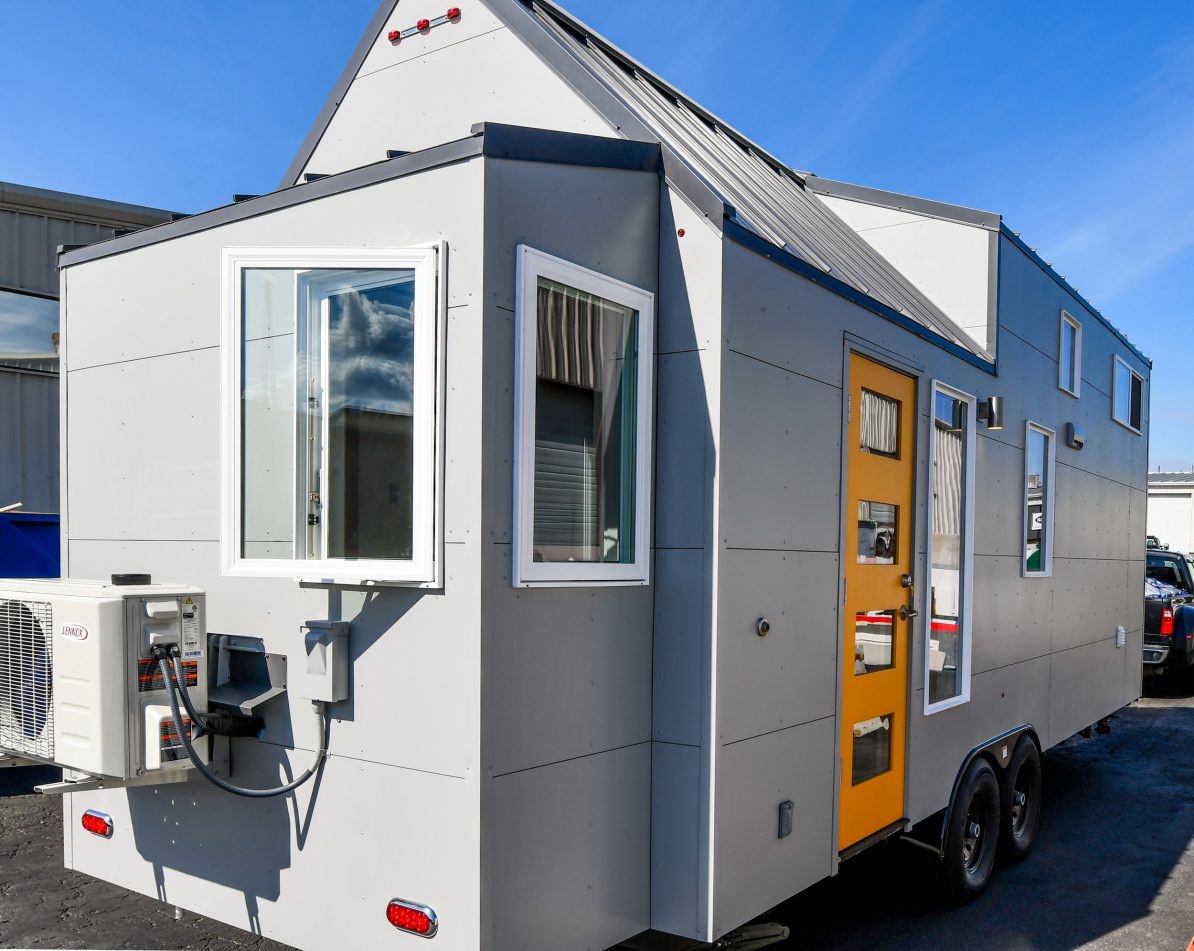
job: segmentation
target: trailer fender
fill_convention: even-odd
[[[928,842],[918,838],[911,838],[916,844],[925,846],[936,853],[940,859],[943,855],[945,836],[951,810],[961,780],[974,759],[981,756],[989,760],[999,774],[1006,767],[1020,735],[1028,734],[1040,752],[1041,748],[1040,739],[1032,724],[1026,723],[973,747],[964,758],[956,774],[947,804],[942,811],[939,824],[928,821],[922,824],[927,829],[931,828],[935,830]]]

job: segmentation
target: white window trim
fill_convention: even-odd
[[[429,588],[442,588],[443,540],[442,489],[444,288],[438,279],[445,248],[440,244],[400,249],[266,248],[227,248],[222,253],[223,296],[221,312],[221,449],[221,571],[226,577],[289,578],[317,584],[396,584]],[[414,310],[415,328],[412,560],[337,559],[279,559],[245,558],[240,554],[241,382],[242,272],[247,268],[324,269],[414,269],[416,290]],[[298,490],[297,466],[294,487]]]
[[[558,586],[645,585],[649,583],[652,506],[654,323],[654,294],[521,244],[517,251],[513,533],[512,584],[517,587]],[[591,563],[548,563],[532,561],[536,396],[537,287],[540,276],[623,305],[638,311],[638,399],[636,428],[634,562],[623,564]]]
[[[924,648],[922,654],[923,667],[924,715],[931,715],[970,702],[973,643],[972,615],[974,550],[973,541],[975,466],[975,447],[977,440],[977,398],[935,379],[930,389],[928,456],[928,477],[926,481],[927,532],[925,570]],[[961,585],[964,594],[959,634],[962,642],[962,665],[959,673],[960,695],[934,703],[930,702],[930,675],[929,652],[932,633],[932,551],[934,507],[933,500],[933,476],[935,461],[936,396],[939,391],[966,403],[968,434],[964,458],[965,472],[963,510]]]
[[[1072,315],[1063,309],[1060,313],[1059,334],[1058,388],[1076,398],[1080,398],[1082,363],[1082,324]],[[1074,352],[1073,356],[1074,374],[1074,390],[1069,389],[1064,378],[1065,328],[1067,324],[1074,329]]]
[[[1141,390],[1141,422],[1143,426],[1145,387],[1144,377],[1118,355],[1113,355],[1112,378],[1111,416],[1114,421],[1128,430],[1138,435],[1142,435],[1142,429],[1131,425],[1130,418],[1130,409],[1131,403],[1129,390],[1129,420],[1120,420],[1116,414],[1116,407],[1118,400],[1118,376],[1117,369],[1120,364],[1128,371],[1131,377],[1140,380]]]
[[[1021,574],[1025,578],[1051,577],[1053,573],[1053,552],[1055,519],[1054,513],[1056,458],[1056,434],[1054,430],[1032,421],[1025,421],[1023,500],[1021,546]],[[1048,517],[1042,519],[1042,546],[1044,553],[1041,571],[1030,571],[1027,567],[1027,536],[1029,525],[1028,500],[1028,476],[1030,463],[1028,450],[1029,434],[1034,431],[1044,435],[1047,441],[1045,511]]]

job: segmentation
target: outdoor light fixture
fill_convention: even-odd
[[[977,406],[977,418],[979,422],[984,422],[989,430],[994,431],[1002,430],[1004,426],[1004,401],[1002,397],[992,396],[987,399],[979,402]]]

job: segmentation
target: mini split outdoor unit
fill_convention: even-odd
[[[0,754],[46,763],[98,777],[127,781],[159,773],[193,768],[171,713],[166,687],[153,647],[175,646],[177,665],[197,708],[205,710],[207,689],[206,638],[203,593],[191,587],[142,584],[128,585],[81,581],[0,581]],[[197,753],[206,759],[207,737],[194,742]],[[193,733],[189,717],[182,722]]]

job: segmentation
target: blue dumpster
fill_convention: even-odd
[[[0,513],[0,577],[15,578],[56,578],[60,576],[60,518],[58,514],[11,513]]]

